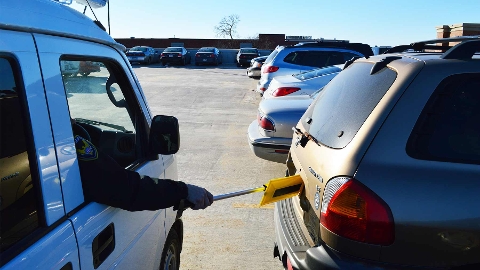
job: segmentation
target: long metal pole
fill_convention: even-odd
[[[233,197],[244,195],[252,193],[261,192],[265,191],[267,186],[265,185],[263,186],[250,189],[242,190],[228,193],[217,195],[214,196],[213,199],[215,201],[221,200]]]

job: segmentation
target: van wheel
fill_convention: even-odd
[[[180,240],[178,235],[176,231],[172,229],[167,237],[166,242],[163,249],[160,267],[160,270],[178,270],[180,266]]]

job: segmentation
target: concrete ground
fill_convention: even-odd
[[[260,186],[273,178],[284,177],[285,164],[274,163],[257,158],[250,149],[247,139],[247,127],[256,117],[260,96],[254,90],[257,81],[247,77],[245,69],[230,65],[223,65],[216,67],[177,66],[165,67],[159,65],[141,66],[133,66],[139,79],[153,113],[171,115],[175,116],[179,119],[181,136],[181,147],[177,155],[178,163],[179,180],[207,188],[214,195]],[[202,211],[186,210],[183,217],[185,233],[183,251],[181,255],[181,269],[253,269],[260,270],[283,269],[281,262],[273,256],[274,231],[273,220],[273,204],[258,208],[262,193],[256,193],[216,202],[210,207]]]

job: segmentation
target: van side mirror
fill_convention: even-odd
[[[168,155],[177,153],[179,149],[180,145],[180,141],[179,126],[177,118],[172,116],[156,115],[152,120],[149,137],[149,148],[153,154],[157,154]]]

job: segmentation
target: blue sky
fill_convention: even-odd
[[[269,0],[204,0],[200,1],[186,0],[165,1],[161,0],[115,0],[110,2],[111,34],[114,38],[168,38],[172,37],[185,38],[216,38],[214,28],[222,18],[232,14],[239,14],[240,20],[237,28],[238,38],[247,38],[262,34],[285,34],[291,36],[310,36],[314,38],[337,39],[346,39],[352,42],[363,42],[374,46],[406,44],[415,41],[436,38],[436,26],[464,23],[480,23],[480,0],[458,0],[454,1],[440,0],[406,0],[402,1],[358,0],[336,0],[332,1],[316,0],[289,1]],[[94,10],[98,19],[108,28],[107,7]],[[83,6],[74,1],[71,7],[83,12]],[[87,8],[86,15],[93,18],[92,12]]]

